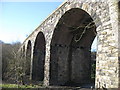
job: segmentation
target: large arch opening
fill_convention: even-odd
[[[30,76],[30,68],[31,64],[30,66],[31,62],[31,41],[29,40],[27,45],[26,56],[25,71],[25,75]],[[23,50],[24,51],[24,47]],[[25,52],[23,52],[23,53],[24,53]]]
[[[76,86],[80,86],[84,85],[91,84],[91,46],[96,35],[96,26],[93,20],[89,14],[83,10],[78,8],[74,8],[69,10],[61,17],[54,31],[51,43],[51,48],[50,53],[51,51],[50,58],[50,85],[61,85]]]
[[[34,48],[33,55],[33,59],[32,74],[32,80],[41,81],[43,81],[44,77],[44,70],[45,56],[45,38],[43,33],[41,32],[39,32],[36,38]]]

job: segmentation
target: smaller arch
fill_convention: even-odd
[[[45,43],[46,45],[45,40],[45,38],[43,33],[41,32],[39,32],[36,37],[33,51],[33,58],[32,73],[32,80],[41,81],[43,81],[44,77],[44,71],[45,57],[45,51],[46,53],[45,48],[46,50]]]
[[[31,41],[29,40],[27,45],[26,56],[26,61],[25,65],[26,69],[25,67],[25,73],[26,75],[30,75],[30,69],[31,57]],[[24,53],[24,52],[23,51],[23,53]]]
[[[23,57],[25,57],[25,46],[23,46],[22,51]]]

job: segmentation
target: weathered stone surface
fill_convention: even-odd
[[[91,42],[89,39],[94,39],[91,36],[97,32],[98,43],[98,47],[96,59],[96,74],[95,87],[98,88],[118,88],[120,83],[120,67],[119,63],[120,51],[120,35],[119,21],[120,7],[118,8],[120,5],[117,0],[107,0],[103,2],[98,0],[75,0],[73,1],[69,0],[71,1],[66,1],[49,16],[44,22],[33,31],[23,43],[21,47],[22,52],[26,56],[25,52],[27,52],[27,45],[29,40],[31,43],[31,61],[30,59],[31,65],[30,69],[31,67],[30,73],[32,78],[33,70],[33,64],[34,50],[36,38],[39,32],[43,33],[45,40],[45,47],[46,47],[45,51],[42,51],[45,53],[45,57],[44,72],[44,84],[48,86],[52,83],[58,85],[62,85],[66,83],[69,79],[78,83],[86,82],[89,78],[90,68],[89,66],[90,62],[90,53],[89,53]],[[76,27],[80,25],[81,25],[82,21],[83,20],[85,15],[91,18],[95,24],[96,28],[91,29],[95,31],[87,31],[87,36],[80,40],[79,45],[72,41],[73,33],[71,35],[69,30],[71,30],[68,26]],[[71,55],[69,55],[70,53],[70,45],[71,45],[75,46],[73,47]],[[76,12],[76,8],[80,10],[80,13]],[[67,61],[70,56],[72,60]],[[85,27],[81,29],[81,33],[84,28],[85,29],[87,27]],[[71,41],[72,43],[73,44],[70,44]],[[70,78],[69,76],[68,74],[70,74]],[[63,24],[66,23],[67,25]],[[78,38],[80,37],[75,37]]]

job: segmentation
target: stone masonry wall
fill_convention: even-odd
[[[96,79],[95,84],[96,88],[103,88],[101,87],[108,88],[118,88],[120,83],[119,76],[120,71],[119,70],[119,61],[118,57],[120,56],[119,52],[120,50],[118,46],[119,45],[119,41],[120,39],[117,37],[120,37],[119,34],[118,23],[118,4],[117,0],[103,0],[103,2],[98,0],[75,0],[73,1],[66,1],[51,14],[40,26],[36,28],[34,32],[24,41],[22,46],[21,47],[22,50],[25,45],[25,49],[26,51],[28,40],[32,41],[31,42],[32,47],[31,61],[31,67],[32,67],[33,53],[35,40],[37,35],[39,32],[43,32],[46,42],[46,51],[45,64],[44,69],[45,67],[44,76],[44,83],[45,85],[49,85],[49,81],[50,59],[50,45],[53,33],[57,23],[63,14],[67,11],[73,8],[79,8],[86,11],[92,18],[93,19],[95,23],[97,28],[96,31],[97,31],[98,45],[96,64]],[[32,72],[32,68],[31,69],[31,74]]]

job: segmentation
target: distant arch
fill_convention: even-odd
[[[31,61],[31,48],[32,50],[31,45],[31,41],[29,40],[27,45],[26,56],[26,60],[25,69],[25,73],[26,75],[30,75],[30,71]],[[24,50],[23,49],[23,51],[24,51]]]
[[[24,58],[25,56],[25,44],[22,49],[22,54]]]
[[[33,59],[32,74],[32,79],[35,80],[39,81],[43,81],[44,77],[44,71],[45,57],[45,51],[46,53],[45,48],[46,50],[45,46],[46,42],[45,44],[45,38],[43,33],[41,32],[40,31],[37,35],[34,46],[33,55]]]

